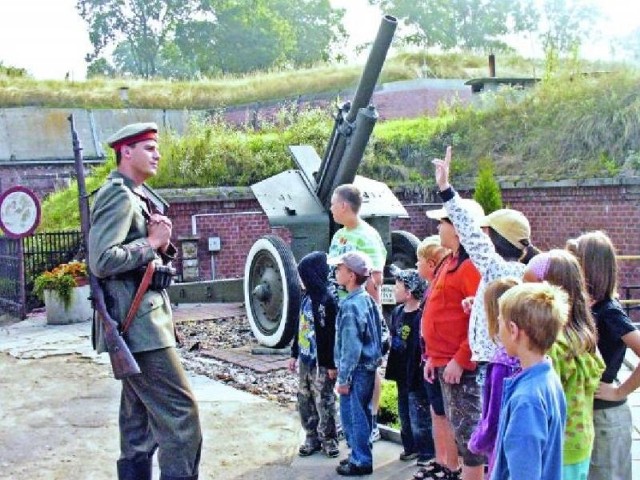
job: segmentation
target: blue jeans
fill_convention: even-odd
[[[432,427],[429,402],[426,391],[423,387],[409,391],[408,387],[397,382],[398,392],[398,409],[401,426],[401,437],[404,451],[407,453],[417,453],[420,461],[426,461],[435,457],[435,448],[432,433]]]
[[[372,466],[373,462],[372,455],[372,446],[370,442],[370,437],[372,429],[372,413],[370,405],[373,394],[375,374],[374,370],[369,371],[357,366],[352,375],[349,394],[340,396],[340,407],[341,419],[347,442],[351,448],[350,463],[359,466]]]

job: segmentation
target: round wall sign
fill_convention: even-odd
[[[21,186],[12,187],[5,191],[0,196],[0,227],[9,238],[21,238],[31,235],[39,225],[41,213],[40,202],[34,193],[30,190]]]

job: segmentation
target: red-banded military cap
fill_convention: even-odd
[[[126,145],[130,145],[145,140],[157,140],[157,134],[158,128],[156,123],[152,122],[145,123],[136,123],[127,125],[119,130],[108,138],[107,142],[110,147],[117,151]]]

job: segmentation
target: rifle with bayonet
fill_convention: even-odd
[[[92,303],[95,311],[103,326],[103,333],[115,379],[122,379],[141,373],[140,368],[120,333],[118,324],[109,314],[106,307],[104,292],[97,278],[88,267]],[[88,242],[90,226],[90,216],[89,199],[86,189],[82,153],[82,149],[75,126],[73,115],[69,115],[68,119],[70,123],[73,148],[78,187],[80,216],[84,248],[87,258],[87,264],[89,264],[88,258],[89,254],[88,247]]]

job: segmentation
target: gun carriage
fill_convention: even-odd
[[[253,332],[258,341],[266,346],[279,348],[289,344],[296,326],[301,296],[296,260],[313,251],[328,251],[332,236],[340,226],[334,223],[329,210],[332,193],[337,186],[353,182],[362,191],[363,201],[360,215],[380,233],[388,252],[387,265],[393,263],[403,268],[415,266],[418,238],[406,231],[391,231],[390,222],[392,218],[409,216],[405,209],[386,184],[356,174],[378,116],[374,106],[370,104],[373,92],[397,26],[397,19],[388,15],[383,18],[352,101],[338,107],[331,136],[322,159],[311,146],[289,146],[290,151],[298,168],[283,172],[251,186],[253,193],[268,217],[271,226],[284,226],[291,232],[291,245],[275,235],[263,236],[254,243],[246,259],[243,286],[247,316]],[[389,301],[388,285],[382,296]],[[392,279],[385,276],[385,283]]]

